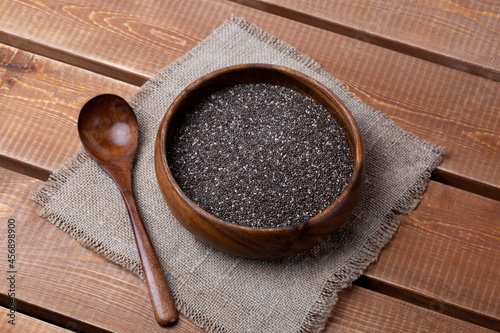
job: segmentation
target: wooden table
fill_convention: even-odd
[[[8,0],[0,3],[0,193],[2,278],[0,284],[0,332],[67,332],[71,330],[86,332],[195,332],[200,331],[183,316],[175,328],[166,331],[155,323],[144,283],[134,275],[87,250],[58,228],[38,216],[39,207],[31,200],[32,193],[51,173],[80,148],[76,125],[79,110],[86,100],[100,93],[111,92],[128,98],[153,74],[187,52],[233,14],[244,17],[315,58],[325,69],[343,81],[351,92],[368,104],[381,111],[405,129],[433,143],[446,147],[446,157],[435,173],[421,202],[414,212],[402,218],[400,228],[380,257],[351,288],[343,292],[329,319],[326,332],[361,332],[485,332],[500,329],[500,45],[500,6],[497,0],[466,1],[328,0],[155,1],[148,0],[111,1],[107,0]],[[9,220],[16,236],[15,327],[7,323],[10,315],[8,245]]]

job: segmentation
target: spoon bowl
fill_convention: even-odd
[[[83,146],[96,163],[100,165],[111,177],[116,183],[125,202],[132,226],[133,231],[140,257],[150,297],[157,322],[162,326],[170,326],[176,323],[178,318],[174,302],[161,267],[139,213],[132,191],[132,169],[138,143],[138,126],[136,117],[130,105],[121,97],[109,94],[95,96],[83,106],[78,119],[78,132]]]
[[[81,112],[78,119],[78,130],[82,144],[87,151],[99,165],[104,164],[126,162],[134,159],[137,147],[138,137],[138,128],[136,116],[126,101],[119,97],[114,95],[100,95],[87,102]]]

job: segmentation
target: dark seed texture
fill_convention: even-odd
[[[279,227],[299,224],[318,214],[335,201],[348,183],[353,171],[353,159],[348,141],[343,131],[331,115],[320,105],[311,99],[291,89],[269,84],[246,84],[227,88],[205,98],[183,117],[170,140],[167,153],[168,162],[174,177],[185,194],[200,207],[209,213],[225,221],[246,226],[262,228]]]

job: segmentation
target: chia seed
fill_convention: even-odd
[[[179,186],[192,201],[209,213],[225,221],[241,225],[260,228],[279,227],[300,224],[321,212],[336,200],[349,181],[353,171],[353,159],[349,144],[344,132],[331,115],[320,105],[311,99],[291,89],[269,84],[244,84],[224,89],[205,98],[183,117],[174,131],[167,150],[167,156],[171,171]]]

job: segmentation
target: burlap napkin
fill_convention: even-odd
[[[341,82],[326,72],[311,58],[241,18],[232,18],[186,55],[165,68],[142,87],[130,101],[137,114],[140,128],[140,142],[134,172],[134,189],[140,210],[158,255],[179,310],[198,326],[214,332],[277,332],[318,331],[322,329],[337,299],[337,292],[351,284],[378,255],[398,227],[397,213],[406,213],[414,208],[426,186],[431,173],[441,160],[441,150],[402,130],[384,116],[351,95]],[[241,63],[266,63],[282,65],[302,72],[321,82],[339,96],[352,112],[362,132],[367,152],[367,179],[362,197],[354,213],[345,225],[326,242],[304,253],[280,260],[251,260],[234,257],[217,251],[198,241],[175,220],[164,201],[156,182],[153,159],[155,138],[160,121],[171,102],[187,85],[204,74],[220,68]],[[142,272],[128,217],[119,192],[109,178],[84,152],[80,152],[52,175],[49,180],[35,195],[35,200],[43,206],[43,216],[89,248],[141,276]]]

